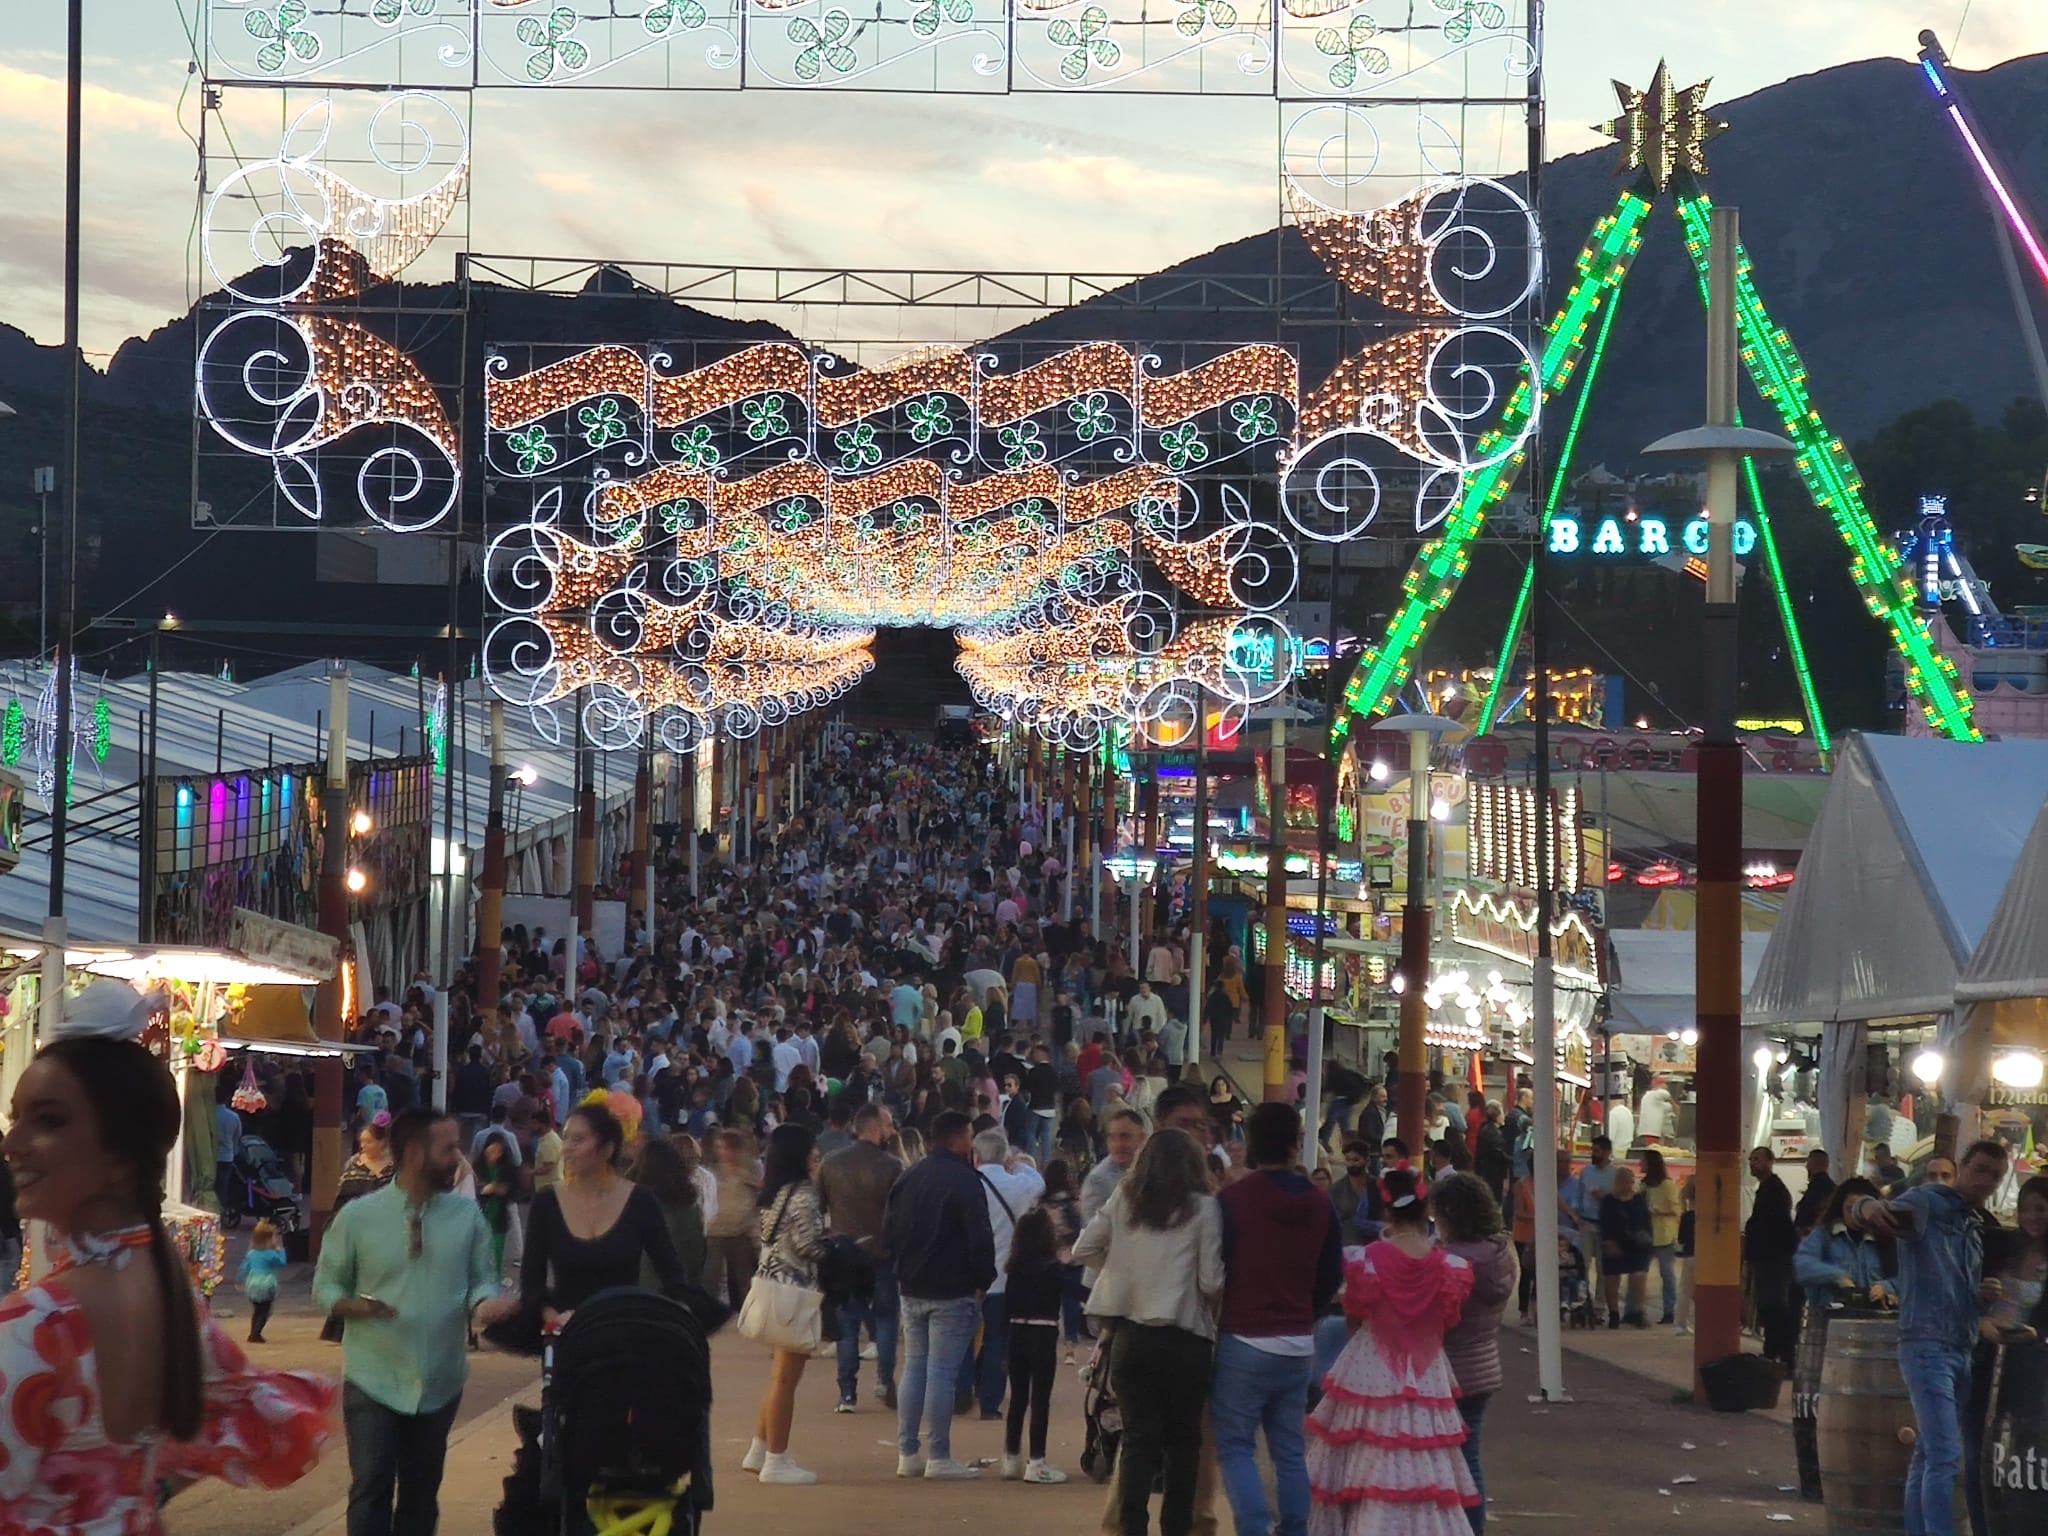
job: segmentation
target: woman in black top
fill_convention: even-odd
[[[533,1200],[521,1270],[522,1317],[528,1326],[564,1323],[590,1297],[606,1289],[639,1285],[643,1260],[650,1265],[663,1293],[691,1304],[698,1300],[683,1268],[660,1205],[652,1193],[628,1181],[618,1170],[625,1138],[619,1122],[603,1105],[585,1104],[571,1111],[562,1129],[564,1182],[540,1191]]]

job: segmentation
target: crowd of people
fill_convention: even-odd
[[[978,747],[840,732],[787,824],[758,830],[751,856],[693,862],[673,847],[655,868],[655,910],[632,914],[627,953],[602,955],[588,935],[503,934],[501,996],[476,1005],[472,974],[453,979],[447,1111],[430,1108],[427,981],[368,1010],[349,1104],[354,1139],[314,1274],[313,1301],[342,1341],[342,1384],[256,1369],[192,1308],[152,1213],[175,1123],[167,1073],[129,1042],[51,1043],[23,1080],[6,1146],[22,1210],[65,1236],[61,1273],[0,1310],[0,1356],[13,1361],[76,1310],[99,1349],[72,1355],[70,1391],[101,1371],[102,1420],[79,1444],[135,1508],[187,1470],[269,1483],[295,1477],[344,1426],[351,1473],[349,1536],[422,1536],[435,1528],[442,1464],[475,1346],[533,1352],[601,1292],[636,1285],[675,1297],[707,1331],[768,1346],[766,1378],[742,1467],[767,1484],[808,1485],[798,1388],[813,1359],[831,1358],[840,1414],[875,1406],[895,1417],[895,1475],[942,1482],[984,1475],[953,1443],[962,1414],[1001,1424],[1000,1478],[1039,1486],[1068,1480],[1047,1452],[1053,1413],[1081,1414],[1090,1456],[1113,1467],[1104,1534],[1184,1536],[1226,1504],[1240,1536],[1462,1535],[1486,1527],[1482,1426],[1502,1376],[1498,1330],[1511,1304],[1531,1315],[1535,1133],[1526,1093],[1507,1107],[1434,1089],[1410,1150],[1379,1081],[1334,1071],[1327,1106],[1242,1102],[1229,1076],[1203,1077],[1184,1018],[1198,986],[1211,1030],[1226,1035],[1247,1020],[1242,958],[1219,944],[1210,976],[1194,977],[1172,935],[1151,944],[1138,971],[1076,919],[1058,824]],[[1760,1153],[1747,1256],[1767,1351],[1789,1358],[1800,1322],[1851,1298],[1901,1301],[1908,1382],[1923,1420],[1911,1497],[1927,1518],[1967,1453],[1972,1350],[2039,1324],[2048,1265],[2048,1184],[2021,1192],[2021,1243],[1997,1253],[1982,1303],[1980,1211],[2004,1154],[1988,1142],[1921,1187],[1901,1193],[1813,1169],[1795,1206]],[[1688,1326],[1691,1199],[1652,1148],[1626,1167],[1603,1137],[1582,1169],[1560,1153],[1559,1221],[1569,1302],[1612,1327],[1647,1326],[1651,1272],[1666,1325]],[[17,1472],[33,1455],[0,1464],[0,1510],[69,1536],[129,1531]],[[286,1078],[233,1131],[263,1134],[303,1174],[311,1146],[308,1084]],[[240,1268],[259,1346],[283,1261],[275,1232],[261,1232]],[[140,1328],[175,1345],[139,1372],[120,1346]],[[1339,1166],[1303,1168],[1310,1134],[1342,1146]]]

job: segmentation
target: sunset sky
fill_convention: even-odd
[[[767,264],[1113,272],[1151,270],[1275,223],[1275,105],[1267,97],[1252,101],[747,94],[582,94],[569,101],[536,91],[496,92],[478,103],[472,245],[481,250]],[[200,289],[193,230],[199,94],[178,4],[160,0],[98,0],[87,7],[83,336],[95,359],[186,309]],[[1713,77],[1712,100],[1724,101],[1797,75],[1871,56],[1911,57],[1923,25],[1955,43],[1966,0],[1550,0],[1547,67],[1553,154],[1587,147],[1592,123],[1613,115],[1612,76],[1643,83],[1663,56],[1681,82]],[[63,7],[19,6],[0,73],[0,195],[10,214],[0,253],[0,318],[47,342],[60,335],[63,107]],[[2035,0],[1974,0],[1954,51],[1958,65],[1975,70],[2048,47],[2048,5]],[[238,146],[254,159],[273,142]]]

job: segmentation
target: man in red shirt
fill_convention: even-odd
[[[1342,1277],[1341,1239],[1329,1196],[1295,1170],[1302,1145],[1302,1117],[1285,1103],[1269,1102],[1254,1107],[1246,1122],[1246,1157],[1252,1171],[1221,1190],[1225,1279],[1211,1406],[1219,1469],[1238,1531],[1306,1536],[1312,1497],[1305,1460],[1304,1411],[1313,1372],[1313,1337],[1317,1319],[1337,1293]],[[1256,1456],[1256,1436],[1263,1425],[1274,1471],[1279,1521],[1270,1516]]]
[[[1079,1053],[1076,1062],[1076,1069],[1084,1086],[1087,1082],[1090,1074],[1102,1065],[1105,1059],[1106,1035],[1098,1030]]]

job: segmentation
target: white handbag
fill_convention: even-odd
[[[756,1273],[736,1323],[743,1337],[773,1348],[807,1354],[816,1348],[822,1337],[822,1293],[816,1288]],[[770,1230],[766,1246],[771,1252],[794,1190],[784,1195],[783,1207]]]

